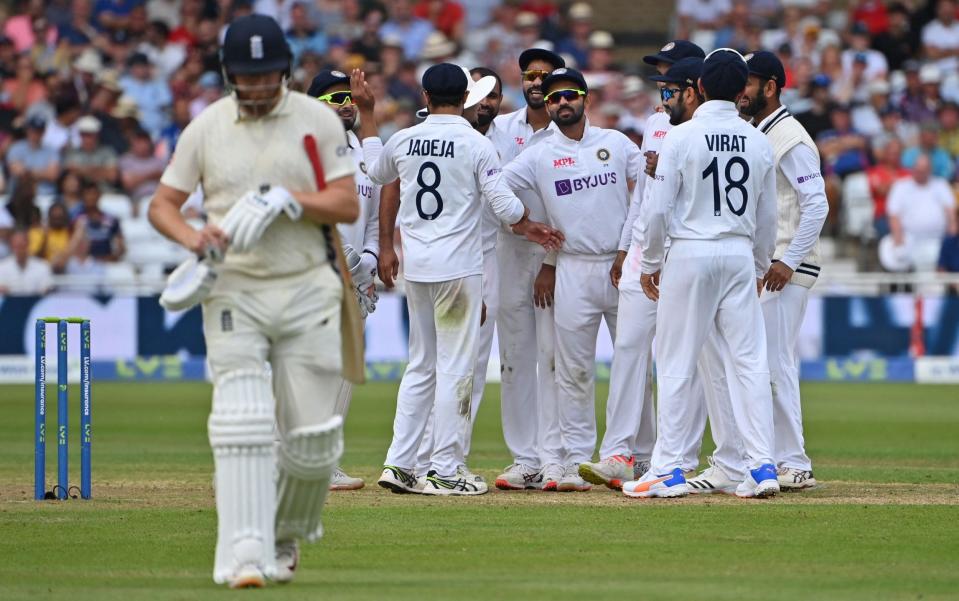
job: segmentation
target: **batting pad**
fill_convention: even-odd
[[[214,456],[216,475],[216,500],[218,519],[218,534],[214,570],[214,582],[225,583],[234,575],[239,567],[250,564],[258,566],[265,576],[271,577],[275,574],[274,553],[274,537],[275,495],[273,469],[274,405],[269,377],[263,370],[239,370],[222,376],[215,381],[212,411],[208,421],[208,434]]]
[[[314,542],[320,539],[323,533],[321,518],[322,509],[328,493],[331,476],[343,452],[342,417],[337,414],[324,423],[292,430],[281,443],[278,455],[279,473],[277,489],[276,538],[284,541],[296,539]]]

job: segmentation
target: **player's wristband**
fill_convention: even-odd
[[[374,252],[373,251],[368,249],[364,249],[361,254],[369,254],[374,257],[377,261],[378,263],[378,255]]]

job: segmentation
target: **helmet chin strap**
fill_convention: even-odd
[[[247,85],[238,85],[224,68],[225,91],[229,94],[233,94],[240,111],[240,118],[258,117],[272,108],[282,99],[283,90],[288,87],[289,80],[288,75],[284,72],[281,77],[279,84]],[[270,90],[275,92],[271,97],[259,99],[243,99],[240,94],[253,93]]]

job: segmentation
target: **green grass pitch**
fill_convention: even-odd
[[[327,534],[321,543],[307,548],[295,583],[239,593],[214,586],[210,578],[216,525],[211,483],[212,460],[204,432],[211,388],[203,384],[94,384],[93,501],[33,502],[32,386],[0,386],[0,600],[218,599],[238,597],[368,600],[607,599],[624,596],[635,599],[957,599],[959,590],[959,392],[956,387],[885,384],[805,384],[806,437],[821,488],[758,502],[719,497],[637,502],[605,489],[565,494],[493,492],[475,499],[441,499],[393,495],[373,483],[390,440],[396,384],[371,384],[358,388],[347,424],[344,468],[368,482],[364,491],[331,494],[324,518]],[[497,387],[490,386],[476,426],[471,466],[490,480],[509,462],[500,432]],[[71,389],[71,477],[78,481],[77,391]],[[50,444],[47,486],[55,475],[55,446]],[[55,426],[55,403],[51,405],[47,432]]]

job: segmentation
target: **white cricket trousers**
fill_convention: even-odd
[[[790,283],[778,292],[763,292],[761,303],[765,321],[768,356],[772,386],[773,410],[775,433],[774,460],[786,467],[811,471],[811,462],[805,451],[800,397],[799,374],[798,336],[805,312],[809,293],[809,288]]]
[[[538,308],[533,305],[533,286],[545,256],[545,250],[540,246],[512,234],[500,233],[497,243],[497,259],[499,271],[499,310],[496,317],[501,367],[501,416],[504,439],[514,462],[537,468],[548,463],[562,463],[564,453],[560,436],[555,374],[554,341],[554,312],[552,307]]]
[[[634,244],[629,251],[623,266],[623,275],[620,281],[617,325],[606,412],[606,430],[600,448],[600,459],[616,455],[632,455],[638,461],[650,461],[656,436],[656,418],[652,392],[652,347],[656,329],[657,304],[645,295],[640,284],[641,269],[640,265],[641,251]],[[695,469],[699,462],[699,456],[706,419],[705,402],[701,393],[703,386],[696,382],[692,388],[700,395],[693,402],[690,412],[691,425],[686,443],[682,467],[684,471]],[[698,371],[695,379],[701,379]]]
[[[484,392],[487,372],[499,303],[498,298],[498,273],[495,252],[488,252],[484,254],[483,289],[482,294],[486,309],[486,321],[479,328],[479,347],[476,365],[474,369],[470,419],[464,430],[464,458],[469,457],[473,427]],[[433,417],[431,413],[418,450],[415,474],[426,474],[434,447],[433,434]]]
[[[478,351],[482,295],[482,275],[473,275],[449,281],[430,283],[408,281],[406,288],[410,322],[409,343],[409,361],[400,385],[392,441],[385,463],[411,471],[416,465],[416,456],[431,410],[434,414],[433,451],[429,467],[442,476],[452,476],[458,466],[464,463],[464,432],[469,423],[474,370]]]
[[[733,417],[742,436],[750,470],[772,461],[773,422],[771,394],[764,325],[757,291],[751,240],[743,237],[731,237],[718,240],[673,240],[668,260],[662,274],[657,325],[656,357],[659,398],[658,435],[651,466],[654,474],[665,474],[682,465],[685,441],[691,424],[690,401],[694,397],[693,378],[701,352],[712,327],[717,328],[720,347],[728,352],[729,369],[728,384]]]
[[[604,317],[615,344],[618,306],[618,292],[610,282],[609,272],[615,258],[615,254],[587,255],[561,253],[557,256],[555,298],[555,330],[556,376],[559,404],[560,428],[566,453],[566,465],[591,461],[596,446],[595,379],[596,342],[601,321]]]

